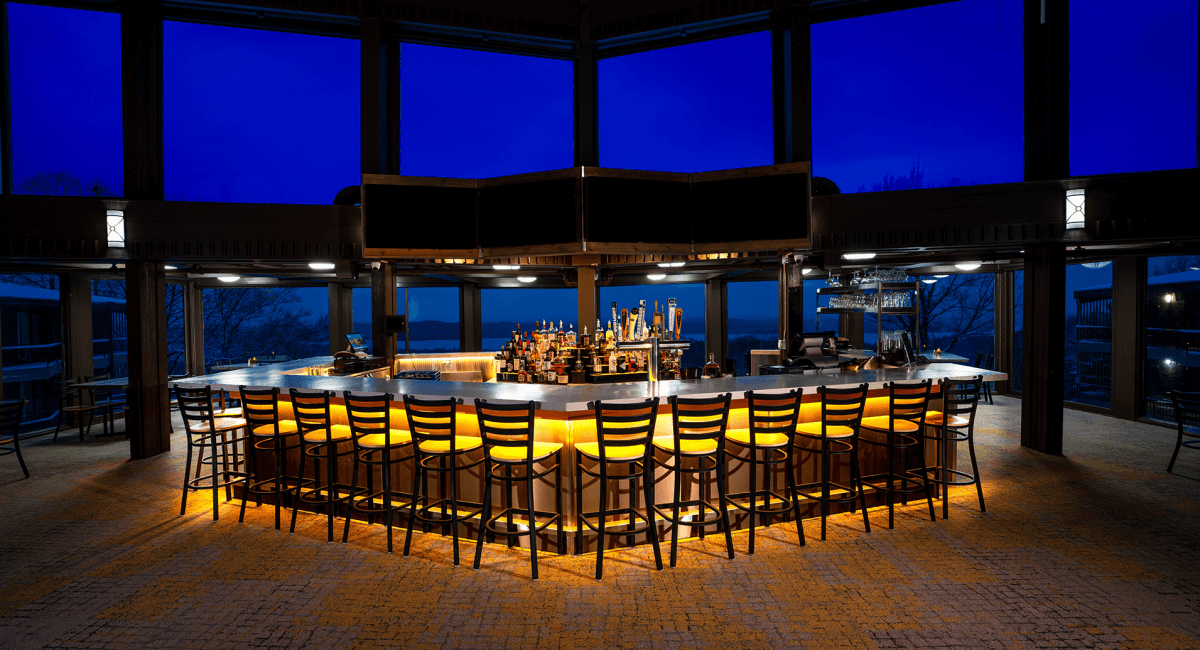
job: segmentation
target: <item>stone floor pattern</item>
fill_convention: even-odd
[[[810,523],[808,547],[799,548],[792,523],[759,530],[756,556],[745,555],[747,532],[735,533],[736,560],[725,559],[719,535],[681,543],[679,567],[656,572],[649,547],[608,551],[604,581],[593,580],[594,555],[540,557],[541,581],[530,581],[526,551],[488,545],[481,571],[470,568],[471,546],[464,547],[464,566],[452,568],[449,537],[418,533],[411,558],[386,554],[383,526],[353,525],[349,545],[325,543],[324,517],[301,513],[296,535],[273,531],[273,508],[248,509],[246,524],[238,525],[236,503],[222,504],[220,522],[213,522],[207,493],[194,494],[186,516],[177,516],[185,442],[175,433],[170,454],[131,462],[124,438],[33,438],[24,446],[32,477],[23,479],[14,457],[0,458],[0,648],[833,648],[1200,648],[1200,454],[1183,451],[1172,475],[1164,472],[1175,437],[1171,429],[1068,410],[1063,457],[1048,456],[1019,447],[1019,400],[1000,398],[981,410],[978,447],[989,511],[981,515],[971,487],[952,491],[951,519],[930,522],[922,503],[900,509],[895,530],[886,529],[886,511],[872,510],[873,532],[865,535],[860,518],[847,514],[832,518],[828,542],[819,542]]]

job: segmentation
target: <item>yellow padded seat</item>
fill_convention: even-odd
[[[943,414],[938,411],[927,411],[925,416],[927,425],[936,426],[942,426]],[[970,424],[969,420],[956,415],[950,415],[948,426],[953,427],[964,427]]]
[[[367,434],[358,438],[358,444],[362,447],[374,449],[381,449],[389,447],[396,447],[411,444],[412,438],[409,432],[401,430],[390,429],[385,433]]]
[[[615,462],[629,462],[642,460],[646,451],[645,445],[618,445],[606,444],[607,460]],[[583,442],[576,444],[576,451],[589,458],[600,459],[599,442]]]
[[[490,455],[493,461],[500,462],[523,462],[527,460],[525,447],[492,446],[490,450]],[[533,445],[533,462],[543,460],[551,456],[562,448],[562,443],[541,442],[535,441]]]
[[[785,447],[788,443],[788,435],[781,433],[760,433],[755,436],[755,440],[759,448],[780,447]],[[750,446],[751,442],[750,429],[734,429],[727,432],[727,439],[738,444],[745,446]]]
[[[717,441],[714,439],[680,439],[680,451],[681,455],[695,455],[699,456],[713,454],[717,449]],[[657,436],[653,438],[653,443],[656,448],[673,454],[675,449],[674,436],[667,436]]]
[[[298,430],[297,423],[293,420],[280,420],[278,423],[278,433],[282,435],[295,434]],[[256,426],[252,431],[253,435],[260,437],[273,437],[276,433],[276,427],[271,424]]]
[[[470,451],[482,447],[483,443],[482,439],[478,437],[464,436],[455,436],[455,448],[457,452]],[[450,440],[428,440],[419,444],[420,450],[426,453],[449,453],[450,449]]]
[[[349,440],[352,436],[352,432],[349,426],[345,425],[332,425],[332,433],[327,429],[320,429],[304,432],[303,437],[304,441],[309,442],[326,442],[331,439],[335,441],[342,440]]]
[[[230,431],[247,426],[246,420],[239,418],[218,418],[213,421],[217,432]],[[192,433],[206,433],[211,431],[207,422],[203,422],[193,425]]]
[[[918,425],[914,422],[903,419],[896,419],[894,429],[889,429],[890,419],[888,416],[873,416],[862,419],[861,427],[873,430],[886,432],[892,430],[897,433],[911,433],[918,430]]]
[[[853,436],[854,430],[850,427],[842,425],[831,425],[826,428],[825,434],[827,438],[833,439],[848,438]],[[808,423],[802,423],[797,426],[797,432],[805,435],[819,438],[822,434],[822,422],[810,422]]]

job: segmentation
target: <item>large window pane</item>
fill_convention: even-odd
[[[772,137],[770,39],[768,32],[761,32],[601,60],[598,65],[600,162],[603,167],[692,172],[773,164]]]
[[[622,309],[631,310],[639,306],[640,300],[646,300],[647,310],[652,310],[657,299],[659,311],[665,311],[669,298],[677,299],[677,308],[682,310],[682,338],[690,342],[690,348],[684,353],[682,367],[703,368],[707,358],[705,347],[705,309],[704,284],[700,283],[664,284],[634,286],[600,287],[600,311],[598,315],[606,330],[611,320],[612,303],[616,303],[618,315]],[[717,360],[724,366],[723,360]]]
[[[57,276],[36,274],[0,274],[0,352],[3,356],[3,400],[28,399],[23,416],[22,430],[34,430],[54,425],[53,419],[59,408],[57,387],[62,375],[61,317]]]
[[[123,191],[120,17],[112,13],[8,3],[12,122],[12,156],[14,192],[24,194],[121,196]]]
[[[182,283],[169,282],[166,287],[167,342],[168,366],[168,376],[178,376],[187,374],[186,343],[186,314],[184,300],[185,294],[185,287]]]
[[[203,290],[205,356],[207,366],[245,365],[252,356],[261,362],[312,357],[328,354],[328,313],[314,314],[314,307],[300,288],[216,288]],[[307,297],[312,298],[311,290]]]
[[[985,365],[994,354],[994,316],[995,310],[994,273],[951,275],[932,284],[920,283],[921,291],[921,347],[928,351],[940,350],[968,358],[969,365],[974,365],[977,360]],[[991,368],[996,366],[992,358]]]
[[[1103,407],[1111,407],[1112,341],[1112,262],[1067,265],[1066,270],[1066,319],[1064,373],[1064,400]]]
[[[164,25],[164,119],[166,199],[171,200],[329,204],[343,187],[360,184],[360,48],[357,40],[167,21]]]
[[[404,175],[479,178],[567,168],[573,165],[573,64],[569,61],[412,44],[401,45],[401,170]]]
[[[577,322],[578,312],[577,289],[486,289],[481,292],[483,351],[498,351],[518,328],[525,333],[537,328],[533,323],[546,321],[568,330],[573,327],[577,334],[582,334],[582,325]],[[594,332],[595,323],[587,325],[589,333]]]
[[[1148,259],[1148,281],[1145,290],[1145,336],[1144,389],[1147,417],[1174,422],[1175,416],[1168,393],[1172,390],[1195,391],[1200,390],[1200,269],[1200,256],[1171,256]]]
[[[1020,0],[966,0],[812,25],[813,174],[831,179],[847,192],[1023,181],[1023,132],[1022,12]]]
[[[728,356],[737,363],[737,374],[744,377],[749,371],[749,352],[754,349],[777,350],[779,335],[779,281],[755,281],[751,282],[731,282],[727,284]]]
[[[408,311],[404,312],[404,288],[398,289],[397,308],[398,313],[407,313],[409,349],[410,353],[456,352],[460,350],[459,308],[459,289],[455,287],[416,287],[408,289]],[[398,334],[397,350],[404,351],[404,334]]]
[[[372,323],[372,288],[352,288],[352,319],[354,331],[362,335],[368,350],[372,349],[373,332]],[[401,289],[397,301],[399,313],[403,313],[403,293]],[[398,350],[403,351],[403,341],[402,336],[397,347]]]
[[[1072,175],[1084,175],[1196,167],[1197,93],[1197,2],[1193,0],[1163,0],[1133,11],[1128,3],[1115,0],[1089,0],[1070,3],[1070,154]]]
[[[128,377],[128,330],[126,314],[126,282],[121,279],[97,279],[92,282],[91,306],[92,314],[92,335],[93,375],[107,375],[111,378]]]

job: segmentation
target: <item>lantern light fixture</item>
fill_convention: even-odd
[[[1084,189],[1072,189],[1065,192],[1065,229],[1070,230],[1085,229],[1085,210],[1086,206]]]
[[[111,248],[125,248],[126,233],[123,210],[107,210],[106,217],[107,245]]]

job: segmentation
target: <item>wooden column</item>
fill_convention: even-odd
[[[121,18],[122,99],[123,126],[124,196],[130,199],[163,200],[165,196],[163,134],[163,34],[161,2],[153,0],[126,0],[119,3]]]
[[[1024,274],[1024,322],[1021,445],[1049,454],[1062,454],[1063,422],[1065,300],[1065,257],[1063,244],[1041,244],[1027,247]]]
[[[597,318],[598,294],[596,283],[596,268],[591,266],[576,266],[578,281],[577,289],[578,319],[577,331],[581,336],[586,326],[588,331],[594,334],[595,323]]]
[[[60,303],[62,318],[63,379],[73,379],[93,374],[93,365],[91,293],[91,278],[85,273],[67,273],[59,276]]]
[[[148,458],[171,450],[169,395],[167,384],[168,362],[167,353],[166,278],[164,266],[160,261],[132,260],[125,264],[129,347],[129,388],[127,392],[128,408],[126,422],[132,459]]]
[[[860,349],[865,348],[865,316],[861,313],[850,313],[848,314],[838,314],[838,321],[839,325],[838,336],[849,339],[851,346]]]
[[[393,265],[387,262],[380,262],[377,269],[373,268],[371,273],[372,307],[371,325],[372,329],[372,355],[381,356],[389,360],[393,359],[396,352],[394,337],[387,334],[385,328],[384,315],[396,315],[396,285]]]
[[[330,355],[346,349],[347,343],[344,334],[353,331],[353,320],[352,289],[346,287],[341,283],[328,283]]]
[[[994,274],[994,341],[995,369],[1011,376],[1015,367],[1013,355],[1014,313],[1014,279],[1012,270]],[[1009,381],[995,382],[995,390],[997,394],[1007,394],[1009,390]]]
[[[0,2],[0,193],[7,195],[12,193],[14,180],[11,167],[12,155],[11,93],[9,48],[7,2]]]
[[[1070,176],[1069,137],[1069,0],[1024,0],[1023,36],[1024,90],[1024,172],[1026,181],[1057,179]]]
[[[574,63],[574,166],[599,166],[598,137],[598,79],[595,47],[590,35],[590,9],[588,0],[580,0],[580,41],[578,53]]]
[[[1111,403],[1115,416],[1134,421],[1144,410],[1143,384],[1145,291],[1147,276],[1147,261],[1145,257],[1121,256],[1115,258],[1113,264],[1112,340],[1112,372]]]
[[[185,353],[187,361],[187,372],[194,376],[207,374],[204,344],[204,326],[203,297],[202,290],[196,282],[188,282],[184,287],[185,311]]]
[[[717,362],[724,368],[724,361],[728,346],[727,305],[727,280],[720,278],[705,281],[705,359],[707,363],[707,354],[714,354]]]
[[[459,315],[460,337],[460,352],[474,352],[481,351],[482,347],[481,316],[481,293],[478,285],[472,282],[464,282],[459,285]]]
[[[365,174],[400,174],[400,44],[388,35],[384,21],[376,15],[363,18],[361,22],[360,51],[361,55],[360,100],[361,150],[361,172]]]
[[[804,4],[776,10],[772,17],[771,35],[774,162],[777,164],[812,160],[811,56],[810,37],[810,19],[808,5]]]

